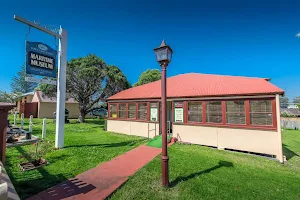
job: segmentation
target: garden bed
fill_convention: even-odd
[[[19,163],[20,170],[24,172],[25,171],[27,171],[37,169],[48,164],[48,161],[44,160],[46,159],[41,159],[38,161],[25,162],[20,164]]]

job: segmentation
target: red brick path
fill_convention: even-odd
[[[76,177],[63,182],[38,194],[27,199],[28,200],[57,200],[61,199],[74,200],[94,200],[105,199],[110,195],[118,188],[128,180],[128,176],[134,175],[137,171],[154,158],[161,153],[161,149],[142,145],[126,153],[100,165],[85,172],[76,176]]]

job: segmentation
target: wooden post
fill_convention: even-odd
[[[33,122],[33,117],[34,116],[30,115],[29,126],[29,132],[32,132]]]
[[[16,123],[17,119],[17,112],[15,112],[14,115],[14,126],[16,126],[17,122]]]
[[[42,139],[45,139],[46,137],[46,118],[43,119],[42,133]]]
[[[24,125],[24,113],[22,113],[21,116],[21,129],[23,129]]]

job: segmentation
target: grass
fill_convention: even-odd
[[[40,192],[65,180],[81,173],[96,166],[101,163],[107,161],[132,149],[141,144],[147,142],[139,137],[111,133],[103,131],[103,121],[95,119],[96,120],[89,120],[85,123],[79,124],[71,120],[71,123],[65,125],[65,149],[56,150],[46,154],[45,159],[49,161],[49,165],[36,170],[21,172],[18,166],[20,162],[26,161],[25,158],[19,159],[19,158],[24,152],[28,152],[30,146],[26,146],[11,148],[7,149],[6,158],[6,169],[19,195],[23,199]],[[47,120],[47,138],[52,142],[54,148],[55,132],[55,124],[53,124],[52,120]],[[42,121],[38,119],[34,119],[34,123],[33,134],[37,136],[41,137],[41,127]],[[24,128],[28,129],[28,119],[26,119]],[[9,121],[13,122],[11,116]]]
[[[158,136],[157,136],[150,140],[146,145],[147,146],[155,147],[158,148],[162,148],[162,136],[160,135]],[[169,135],[168,138],[167,136],[168,142],[169,142],[171,138]]]
[[[128,182],[113,195],[110,199],[212,199],[294,199],[300,199],[300,131],[290,130],[283,130],[283,145],[285,154],[289,162],[283,165],[271,159],[235,152],[222,151],[212,148],[195,145],[185,145],[175,144],[169,148],[170,187],[167,189],[161,188],[161,161],[159,156],[131,177]]]

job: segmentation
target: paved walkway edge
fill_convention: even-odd
[[[71,200],[94,200],[105,199],[113,195],[115,191],[127,182],[129,176],[133,176],[136,172],[147,164],[151,161],[158,155],[161,153],[161,148],[150,147],[145,145],[141,145],[109,161],[102,163],[96,167],[86,171],[78,175],[74,178],[65,181],[57,185],[37,194],[27,199],[28,200],[58,200],[62,199]],[[174,143],[170,143],[169,146],[173,144]]]

